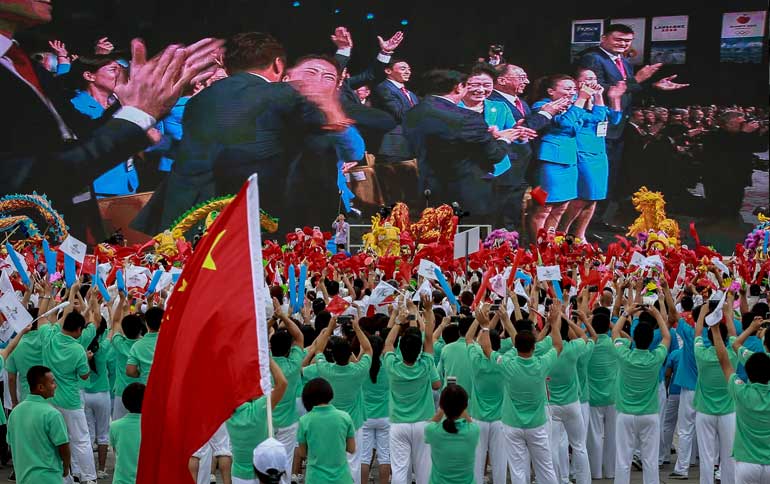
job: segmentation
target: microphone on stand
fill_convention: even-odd
[[[426,208],[429,207],[430,207],[430,198],[432,194],[431,190],[429,189],[425,189],[423,193],[426,201]]]

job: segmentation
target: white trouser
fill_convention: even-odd
[[[389,438],[390,432],[390,423],[388,418],[379,418],[375,419],[369,419],[365,421],[362,429],[363,431],[361,457],[361,461],[362,465],[371,465],[373,456],[374,448],[377,452],[377,461],[379,465],[385,465],[390,464]]]
[[[235,484],[259,484],[259,481],[256,479],[243,479],[233,476],[232,477],[232,483]]]
[[[735,482],[742,484],[744,483],[759,484],[770,484],[770,465],[764,465],[735,461]]]
[[[390,449],[392,476],[391,484],[408,484],[412,482],[412,469],[416,477],[416,484],[428,484],[432,465],[431,460],[430,446],[425,443],[424,429],[427,423],[423,421],[414,423],[391,423],[390,432]]]
[[[667,398],[664,411],[664,417],[662,422],[659,455],[659,464],[661,465],[665,462],[670,460],[673,437],[675,431],[678,418],[679,394],[670,394]]]
[[[527,473],[524,469],[529,469],[529,461],[527,457],[531,456],[536,478],[538,484],[554,484],[558,482],[555,474],[550,446],[548,428],[550,424],[546,423],[542,426],[530,429],[516,428],[503,424],[503,429],[511,471],[511,484],[528,484]]]
[[[222,423],[212,437],[197,451],[192,456],[199,459],[198,473],[196,480],[196,484],[209,484],[210,480],[212,460],[213,458],[226,456],[231,457],[232,453],[229,435],[227,431],[226,424]]]
[[[574,475],[574,460],[570,464],[569,451],[569,440],[566,430],[561,422],[551,421],[551,442],[557,442],[553,439],[558,439],[558,444],[557,455],[554,455],[554,467],[557,478],[561,483],[568,484],[570,475]]]
[[[197,451],[192,456],[198,458],[198,470],[196,478],[196,484],[210,484],[211,466],[213,455],[213,450],[208,441]]]
[[[554,463],[558,462],[560,443],[564,431],[567,436],[569,444],[572,448],[572,458],[575,463],[575,478],[577,484],[590,484],[591,476],[588,457],[586,449],[586,437],[580,403],[576,401],[565,406],[550,405],[551,421],[551,438]],[[558,469],[562,466],[556,466],[558,480],[562,482],[569,479],[568,465],[565,469]]]
[[[84,409],[69,410],[56,407],[63,415],[68,431],[70,451],[71,451],[71,466],[73,476],[79,477],[80,481],[96,480],[96,470],[90,435],[88,429]]]
[[[616,448],[615,444],[616,420],[616,410],[614,405],[600,407],[590,406],[589,428],[586,445],[589,459],[591,476],[595,479],[612,479],[615,474],[615,464]]]
[[[355,443],[356,445],[355,452],[351,453],[346,453],[347,459],[352,476],[354,484],[361,484],[361,449],[363,437],[363,429],[359,428],[355,434]]]
[[[616,428],[616,459],[614,484],[626,484],[630,483],[631,466],[633,455],[633,450],[637,441],[643,468],[643,484],[659,484],[659,470],[657,461],[659,450],[659,437],[660,423],[658,414],[640,415],[633,415],[618,413]]]
[[[736,417],[735,412],[724,415],[709,415],[696,412],[696,423],[698,446],[700,458],[700,483],[705,484],[714,484],[714,465],[719,461],[722,484],[735,484],[735,462],[732,456],[732,452],[735,433]]]
[[[697,445],[695,421],[695,411],[693,403],[695,391],[681,388],[680,399],[678,412],[677,435],[678,440],[677,449],[677,461],[674,470],[677,474],[688,475],[691,458],[694,454],[693,445]]]
[[[503,435],[503,425],[501,421],[487,422],[477,420],[473,421],[479,426],[480,432],[479,442],[476,449],[474,470],[475,480],[478,483],[484,483],[483,477],[485,469],[487,452],[489,454],[489,458],[492,469],[492,482],[495,484],[505,484],[506,480],[508,463],[505,450],[505,441]]]
[[[119,419],[126,415],[128,411],[124,406],[122,402],[122,397],[117,395],[113,402],[112,419],[114,421]]]
[[[100,445],[105,445],[109,444],[110,408],[111,404],[109,392],[89,393],[84,393],[84,409],[90,437]]]
[[[275,432],[275,438],[283,445],[288,458],[288,467],[289,471],[285,473],[281,476],[281,484],[291,484],[291,470],[293,467],[294,452],[297,442],[297,438],[298,422],[295,423],[287,427],[277,428]]]

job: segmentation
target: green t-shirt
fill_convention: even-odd
[[[446,386],[448,377],[452,376],[456,377],[458,385],[463,387],[470,396],[473,386],[472,373],[468,351],[468,346],[464,338],[460,339],[443,347],[437,370],[442,380],[442,388]]]
[[[301,364],[306,353],[304,349],[294,344],[291,348],[287,357],[273,357],[273,359],[281,369],[288,382],[287,388],[281,400],[276,406],[273,411],[273,424],[275,428],[285,428],[292,425],[298,421],[298,417],[296,405],[296,398],[297,388],[301,386]]]
[[[116,460],[113,480],[113,484],[135,484],[141,440],[141,414],[133,413],[128,413],[123,417],[115,421],[110,424],[110,443],[115,452]]]
[[[503,381],[503,374],[500,367],[496,362],[499,356],[498,352],[493,351],[488,359],[479,344],[470,344],[468,348],[471,369],[473,374],[473,389],[470,395],[469,413],[475,419],[486,422],[492,422],[500,420],[502,416],[502,403],[504,395]]]
[[[413,423],[428,420],[434,415],[435,411],[432,390],[432,383],[440,380],[432,355],[422,352],[412,366],[407,365],[391,351],[383,355],[383,366],[386,372],[390,389],[389,396],[390,418],[391,423]]]
[[[111,343],[111,355],[114,362],[115,372],[114,394],[117,398],[121,398],[124,390],[129,384],[136,382],[141,382],[141,378],[134,378],[126,375],[126,367],[130,351],[134,345],[140,339],[128,339],[122,334],[118,333],[113,335]]]
[[[593,352],[594,342],[590,337],[586,345],[586,349],[578,359],[577,366],[579,385],[578,391],[580,403],[588,403],[590,392],[588,382],[588,366]]]
[[[745,366],[748,360],[755,352],[749,349],[744,346],[741,346],[737,354],[737,359],[740,364]],[[17,348],[18,350],[18,345]],[[9,361],[10,362],[10,358]]]
[[[41,396],[31,394],[14,409],[9,418],[6,437],[12,451],[17,482],[21,484],[62,484],[63,464],[57,447],[69,442],[67,428],[62,414]]]
[[[137,366],[140,374],[139,381],[146,384],[148,380],[152,365],[159,333],[155,332],[146,334],[133,345],[128,355],[127,364]]]
[[[616,384],[618,370],[617,355],[613,345],[612,339],[606,334],[599,334],[594,346],[591,357],[588,363],[588,376],[589,404],[593,407],[601,407],[615,404]]]
[[[748,383],[743,381],[734,373],[730,378],[728,385],[728,392],[735,402],[736,416],[736,429],[732,455],[736,461],[764,465],[770,465],[770,416],[770,384]]]
[[[438,365],[440,361],[441,354],[446,344],[441,335],[434,343],[434,360],[436,365]]]
[[[87,383],[84,390],[87,393],[95,393],[108,392],[110,389],[108,363],[111,354],[110,347],[110,342],[105,332],[99,339],[99,347],[94,355],[94,359],[96,370],[91,372]]]
[[[513,338],[508,337],[510,338],[501,339],[500,349],[498,351],[499,355],[503,355],[508,352],[512,350],[514,347],[514,343]]]
[[[297,436],[298,443],[307,445],[306,482],[316,484],[348,484],[353,482],[349,466],[347,461],[346,446],[347,439],[354,437],[356,431],[349,413],[337,409],[332,405],[314,406],[310,412],[300,418]]]
[[[425,428],[425,442],[430,445],[432,460],[432,465],[429,484],[475,484],[474,470],[475,456],[474,450],[479,442],[480,429],[477,424],[467,422],[463,419],[456,420],[457,433],[450,433],[444,430],[441,422],[431,422]]]
[[[617,338],[615,342],[615,349],[618,356],[618,369],[616,408],[618,412],[633,415],[642,415],[657,414],[659,409],[658,398],[658,378],[661,367],[665,360],[669,349],[660,344],[653,350],[631,349],[631,340],[624,338]]]
[[[29,394],[29,388],[26,376],[29,369],[33,366],[43,365],[42,352],[42,343],[45,338],[42,333],[47,331],[53,326],[47,325],[37,330],[29,332],[23,336],[15,349],[9,356],[7,362],[7,369],[9,373],[15,373],[17,376],[17,386],[20,392],[20,397],[19,402],[24,401]]]
[[[256,478],[253,466],[253,451],[260,443],[268,438],[267,415],[266,411],[267,399],[265,396],[240,405],[226,422],[227,430],[230,438],[232,453],[232,475],[241,479],[250,480]]]
[[[563,349],[550,373],[549,390],[549,401],[551,405],[564,406],[578,401],[579,397],[578,361],[586,352],[588,347],[583,339],[577,339],[563,343]]]
[[[93,339],[96,335],[96,326],[92,323],[88,323],[81,333],[81,336],[77,340],[82,347],[87,350],[88,347]]]
[[[514,349],[496,360],[503,370],[505,385],[505,395],[503,399],[502,422],[511,427],[527,429],[539,427],[547,423],[546,406],[546,377],[551,371],[557,360],[557,351],[552,348],[542,356],[534,356],[527,358],[520,357]]]
[[[358,362],[349,362],[346,366],[328,362],[322,353],[315,358],[319,376],[325,379],[331,384],[334,394],[331,404],[340,411],[346,412],[350,415],[356,430],[362,427],[366,418],[363,400],[363,392],[362,388],[365,380],[369,378],[369,369],[371,365],[371,356],[365,353]]]
[[[387,418],[389,414],[389,388],[387,375],[382,364],[377,372],[376,382],[372,382],[369,376],[365,379],[363,386],[363,395],[366,418],[371,419]]]
[[[734,401],[727,389],[727,382],[717,357],[716,350],[713,346],[705,347],[703,336],[697,336],[694,341],[694,355],[698,371],[694,399],[694,408],[699,412],[710,415],[725,415],[735,411]],[[737,367],[738,357],[732,348],[735,337],[728,338],[727,350],[728,356],[733,368]]]
[[[43,359],[43,364],[51,369],[56,380],[57,386],[54,396],[51,400],[51,404],[67,410],[73,410],[83,408],[83,403],[79,390],[87,383],[81,377],[89,374],[90,370],[85,350],[76,339],[57,331],[44,346]]]

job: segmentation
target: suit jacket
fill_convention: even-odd
[[[403,121],[406,112],[419,103],[419,99],[413,92],[409,91],[409,98],[390,81],[386,79],[376,86],[372,92],[372,105],[389,113],[400,123]],[[411,105],[408,99],[411,99]]]
[[[64,121],[78,136],[78,141],[64,142],[55,117],[32,88],[4,66],[0,64],[0,103],[3,107],[3,114],[0,118],[0,193],[5,194],[37,192],[48,196],[56,210],[62,213],[73,235],[85,241],[85,221],[95,216],[95,202],[74,205],[72,198],[87,190],[91,180],[149,145],[149,139],[139,126],[129,121],[111,118],[111,110],[107,117],[92,125],[95,129],[90,134],[73,125],[83,122],[83,126],[89,125],[86,118],[77,114],[52,76],[45,70],[38,68],[37,74],[44,91]],[[101,227],[91,226],[94,237],[101,240]]]
[[[596,74],[598,82],[606,91],[609,87],[618,83],[619,81],[624,80],[618,68],[606,53],[598,47],[585,50],[578,61],[578,66],[590,69]],[[634,94],[641,92],[644,88],[634,79],[633,67],[625,58],[621,58],[627,77],[625,80],[627,85],[627,89],[621,99],[621,110],[623,114],[623,119],[616,125],[611,125],[608,129],[607,138],[612,139],[616,139],[621,138],[630,110]]]
[[[566,111],[554,117],[552,126],[539,139],[538,159],[560,164],[573,165],[577,164],[577,145],[576,136],[583,123],[589,115],[584,109],[573,105]],[[544,99],[534,104],[535,109],[551,101],[551,99]]]
[[[438,203],[449,203],[457,201],[474,216],[485,216],[493,211],[490,181],[482,179],[488,172],[492,171],[494,164],[502,160],[507,154],[505,143],[494,139],[488,131],[488,127],[482,115],[456,105],[445,99],[428,95],[421,103],[407,113],[404,123],[404,132],[417,156],[419,172],[419,190],[431,189],[434,200]]]
[[[186,105],[183,117],[183,137],[179,145],[176,158],[168,177],[131,225],[148,234],[157,233],[166,228],[180,215],[195,205],[216,196],[236,193],[249,175],[255,172],[259,174],[259,182],[261,205],[268,213],[277,214],[281,212],[289,162],[299,150],[303,141],[309,132],[317,131],[324,121],[320,112],[287,83],[270,83],[250,73],[242,72],[216,82],[191,99]]]
[[[523,125],[537,131],[539,131],[551,125],[551,119],[537,112],[532,112],[527,102],[519,97],[525,112],[523,115],[515,105],[497,91],[493,90],[487,100],[500,102],[504,103],[511,111],[515,122],[524,119]]]

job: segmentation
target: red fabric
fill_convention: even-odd
[[[25,52],[17,44],[13,43],[4,56],[8,57],[11,60],[17,73],[35,87],[40,94],[45,95],[34,68],[32,62]]]
[[[517,96],[515,100],[515,105],[517,109],[523,116],[526,114],[522,102]]]
[[[257,204],[252,202],[257,180],[249,180],[232,202],[218,217],[187,263],[168,303],[158,341],[153,366],[144,399],[142,417],[142,433],[137,484],[195,484],[188,470],[188,458],[205,443],[238,406],[261,396],[269,385],[266,322],[263,314],[258,318],[255,295],[262,297],[262,277],[258,234],[250,237],[248,227],[249,214],[259,213]],[[251,254],[252,265],[244,254]]]
[[[338,295],[335,295],[329,302],[327,306],[326,305],[326,310],[333,315],[337,316],[345,312],[349,308],[351,304]]]
[[[406,97],[409,103],[409,105],[413,107],[415,105],[412,99],[408,90],[406,87],[401,87],[401,91]]]
[[[548,193],[539,186],[537,186],[531,190],[531,196],[537,203],[541,205],[545,205],[547,199]]]
[[[95,275],[96,273],[96,255],[86,255],[83,262],[81,271],[86,274]]]
[[[624,81],[627,77],[626,71],[621,57],[619,55],[615,60],[615,64],[619,71]]]

